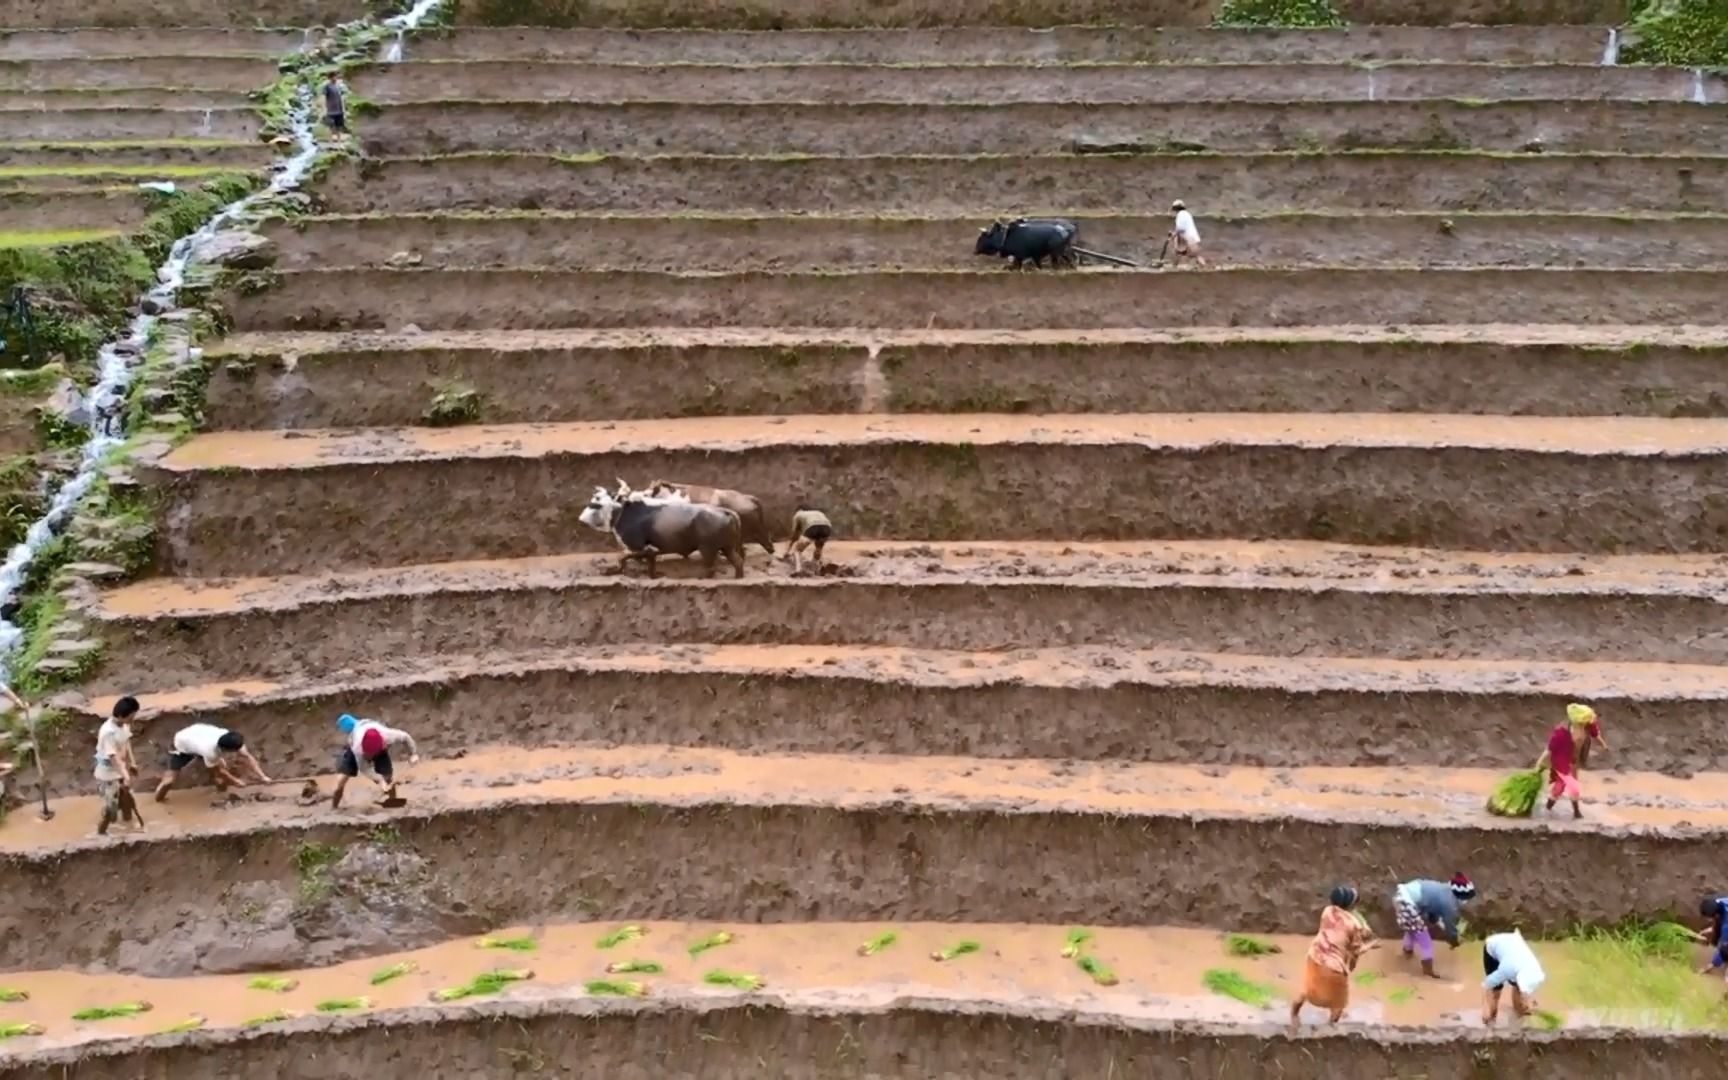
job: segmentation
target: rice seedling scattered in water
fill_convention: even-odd
[[[291,1015],[284,1011],[279,1010],[251,1018],[243,1022],[242,1027],[247,1028],[254,1028],[290,1019]]]
[[[609,949],[625,942],[641,938],[646,933],[645,929],[638,925],[632,924],[624,926],[605,935],[597,941],[597,947],[601,949]]]
[[[605,970],[610,974],[664,974],[664,967],[658,962],[646,960],[630,960],[609,964]]]
[[[151,1010],[152,1006],[149,1002],[130,1002],[111,1006],[98,1006],[85,1008],[74,1013],[72,1018],[77,1021],[88,1021],[132,1017]]]
[[[1589,977],[1566,979],[1568,1005],[1589,1011],[1600,1022],[1687,1030],[1728,1027],[1728,1015],[1718,982],[1698,978],[1692,962],[1697,940],[1690,930],[1673,922],[1575,930],[1562,956],[1552,958],[1557,965],[1589,973]]]
[[[25,991],[4,987],[0,987],[0,1002],[11,1003],[20,1002],[29,1000],[29,994]]]
[[[734,973],[718,969],[704,974],[704,982],[711,985],[724,986],[746,991],[753,991],[761,988],[765,981],[757,975]]]
[[[1536,1010],[1532,1018],[1537,1025],[1548,1031],[1558,1030],[1564,1026],[1564,1019],[1560,1014],[1546,1010]]]
[[[1093,939],[1092,931],[1082,928],[1074,928],[1067,932],[1065,946],[1060,955],[1066,959],[1074,959],[1079,957],[1087,943]]]
[[[1115,986],[1119,980],[1112,970],[1106,966],[1094,956],[1078,956],[1076,961],[1081,970],[1087,973],[1097,984],[1105,986]]]
[[[619,980],[593,980],[584,984],[587,993],[599,996],[612,996],[643,997],[648,992],[645,984],[639,981]]]
[[[318,1012],[327,1013],[361,1010],[371,1007],[370,999],[365,997],[347,997],[330,999],[319,1002],[315,1007]]]
[[[9,1022],[0,1024],[0,1040],[18,1037],[34,1036],[43,1034],[44,1029],[36,1024],[24,1022]]]
[[[488,937],[479,938],[478,948],[524,952],[537,950],[538,942],[530,936],[510,937]]]
[[[417,965],[413,962],[401,962],[380,970],[371,976],[370,983],[375,986],[382,985],[417,970]]]
[[[898,942],[898,935],[894,932],[886,932],[870,940],[859,947],[857,951],[860,956],[873,956]]]
[[[158,1034],[169,1034],[182,1033],[199,1029],[205,1026],[207,1020],[202,1017],[192,1017],[162,1029]]]
[[[1248,935],[1231,933],[1227,935],[1225,943],[1227,951],[1230,955],[1240,957],[1253,957],[1280,954],[1282,950],[1281,946]]]
[[[1367,972],[1361,972],[1355,975],[1355,982],[1359,985],[1364,986],[1368,986],[1372,985],[1383,977],[1382,973],[1369,971]]]
[[[252,979],[247,984],[249,989],[279,993],[287,993],[298,987],[298,980],[292,978],[260,976]]]
[[[690,956],[694,957],[712,949],[732,943],[736,940],[735,934],[725,931],[719,931],[702,940],[691,945],[687,951]]]
[[[1235,999],[1258,1009],[1267,1008],[1275,999],[1275,993],[1272,988],[1253,982],[1237,972],[1229,969],[1209,969],[1203,975],[1203,985],[1212,992]]]
[[[1410,988],[1401,988],[1390,993],[1387,998],[1388,1002],[1394,1005],[1402,1005],[1414,1000],[1417,995],[1415,990]]]
[[[1528,769],[1512,773],[1500,782],[1487,799],[1487,809],[1492,815],[1508,817],[1530,817],[1540,796],[1544,779],[1544,770]]]
[[[449,1002],[477,996],[483,996],[497,993],[512,983],[533,978],[533,971],[525,969],[504,969],[482,973],[463,985],[434,991],[430,998],[437,1002]]]
[[[961,956],[980,951],[982,947],[979,942],[971,940],[963,940],[950,947],[937,950],[931,954],[931,958],[939,962],[945,962]]]

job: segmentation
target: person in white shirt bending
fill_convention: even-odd
[[[135,819],[138,829],[143,830],[143,821],[129,795],[131,786],[136,783],[138,770],[132,746],[133,731],[130,724],[141,708],[133,696],[122,696],[113,706],[110,718],[104,721],[97,732],[93,774],[102,803],[102,809],[97,831],[99,835],[106,835],[110,826],[129,817]]]
[[[196,723],[181,729],[174,736],[168,769],[157,786],[154,799],[159,802],[165,801],[169,790],[178,779],[183,769],[201,759],[219,792],[226,792],[228,788],[245,786],[248,782],[271,783],[245,744],[243,737],[239,733],[210,724]]]
[[[1491,1027],[1497,1019],[1503,987],[1511,984],[1514,1010],[1519,1018],[1528,1017],[1538,1004],[1534,995],[1547,976],[1534,953],[1517,930],[1489,936],[1484,943],[1484,989],[1483,1022]]]
[[[331,800],[332,808],[339,807],[348,781],[364,772],[368,779],[380,788],[380,802],[394,798],[395,774],[388,747],[404,744],[410,753],[409,764],[418,764],[419,758],[414,740],[407,732],[388,727],[372,719],[358,719],[345,713],[338,720],[338,728],[348,738],[349,744],[338,756],[339,779]]]
[[[1174,252],[1178,262],[1184,257],[1191,258],[1202,268],[1207,264],[1201,253],[1201,239],[1193,216],[1182,200],[1177,200],[1171,205],[1175,223],[1168,239],[1174,244]]]

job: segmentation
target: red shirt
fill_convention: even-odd
[[[1561,723],[1552,730],[1547,747],[1550,758],[1550,780],[1558,779],[1561,775],[1575,775],[1575,745],[1571,736],[1569,723]]]

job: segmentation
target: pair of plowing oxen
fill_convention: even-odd
[[[758,543],[772,556],[775,550],[764,509],[758,498],[737,491],[657,480],[645,490],[634,490],[620,477],[613,493],[599,486],[578,519],[586,526],[612,535],[624,552],[619,564],[622,571],[633,559],[645,562],[648,578],[658,577],[655,560],[659,557],[701,555],[705,577],[713,577],[722,556],[733,566],[735,577],[744,577],[744,546]]]

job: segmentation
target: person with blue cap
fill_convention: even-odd
[[[338,728],[347,739],[349,744],[339,753],[337,764],[340,777],[331,800],[332,808],[339,807],[348,781],[364,772],[368,779],[380,788],[380,803],[398,805],[393,763],[389,751],[390,746],[404,745],[408,748],[410,764],[418,764],[419,757],[413,737],[405,731],[388,727],[375,720],[358,718],[344,713],[337,721]]]

